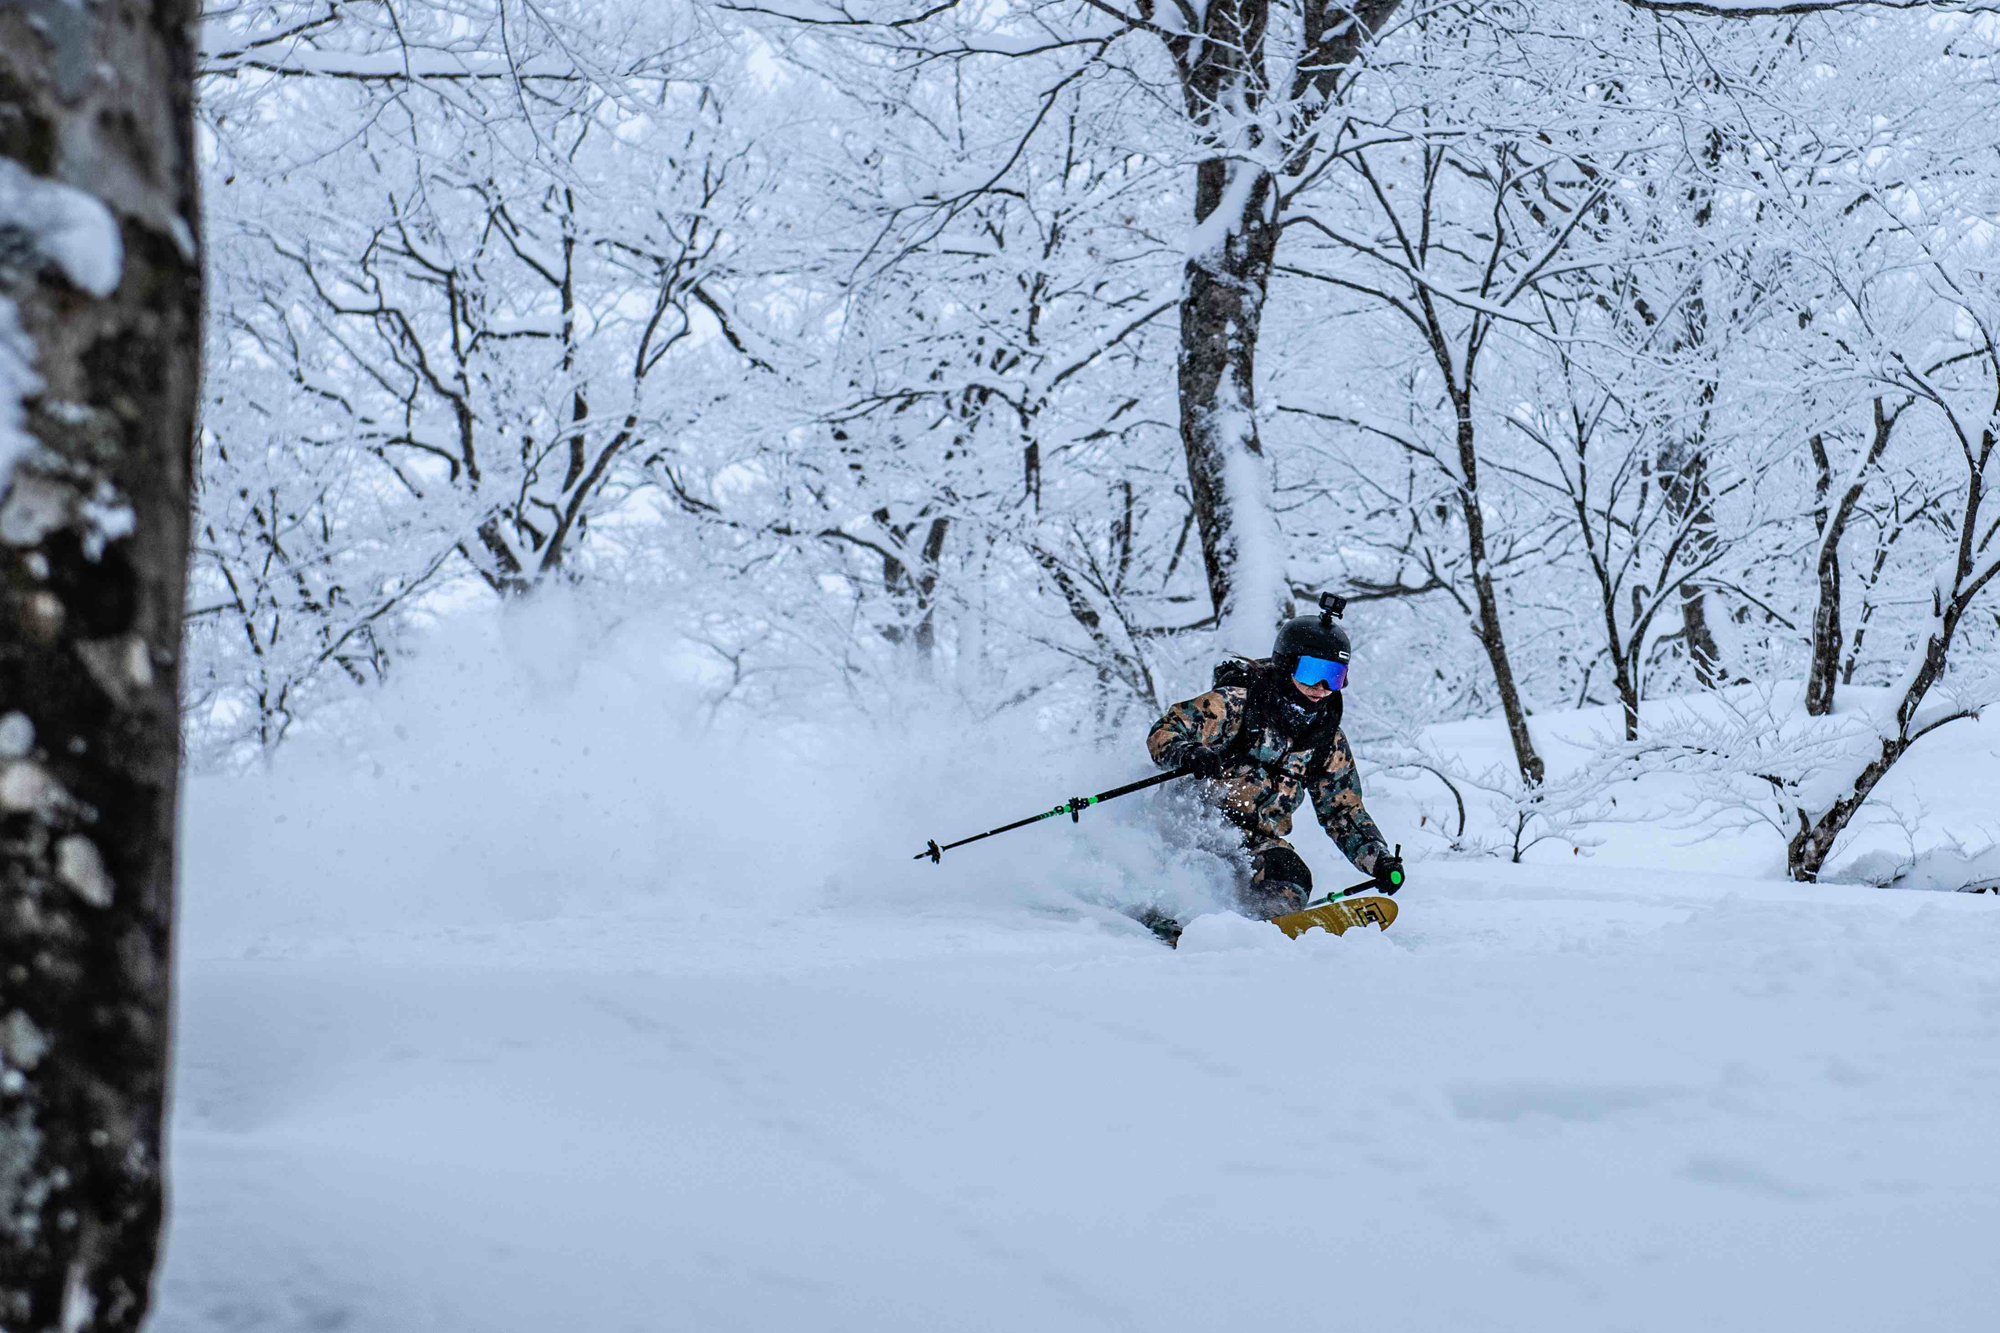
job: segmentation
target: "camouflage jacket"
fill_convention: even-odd
[[[1231,752],[1231,760],[1212,784],[1224,814],[1246,832],[1246,844],[1253,852],[1287,844],[1294,811],[1309,793],[1319,822],[1347,859],[1364,873],[1373,873],[1375,858],[1390,849],[1365,807],[1354,758],[1343,733],[1336,729],[1322,763],[1316,750],[1292,748],[1296,741],[1253,716],[1248,687],[1228,685],[1171,706],[1148,735],[1148,752],[1162,768],[1184,763],[1191,749]]]

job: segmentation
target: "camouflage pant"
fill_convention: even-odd
[[[1301,910],[1311,896],[1312,880],[1310,869],[1289,845],[1280,840],[1253,851],[1252,860],[1254,871],[1249,883],[1238,891],[1239,904],[1246,915],[1263,921]]]
[[[1275,825],[1288,832],[1291,824],[1290,812],[1281,807],[1244,810],[1216,797],[1218,784],[1190,784],[1161,798],[1173,813],[1167,824],[1176,842],[1216,857],[1235,868],[1237,879],[1233,892],[1237,909],[1254,919],[1266,920],[1300,910],[1311,895],[1312,873]]]

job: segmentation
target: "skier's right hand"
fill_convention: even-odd
[[[1393,896],[1406,882],[1402,858],[1395,854],[1382,854],[1376,858],[1373,869],[1375,886],[1389,896]]]
[[[1211,779],[1219,776],[1224,767],[1224,758],[1220,752],[1205,748],[1190,746],[1177,756],[1179,767],[1185,772],[1198,778]]]

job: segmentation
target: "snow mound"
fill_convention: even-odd
[[[1981,891],[2000,884],[2000,842],[1972,852],[1959,847],[1938,847],[1913,856],[1880,849],[1861,854],[1825,878],[1829,882],[1872,884],[1876,886],[1933,891]]]
[[[1252,920],[1233,913],[1209,913],[1189,921],[1177,945],[1181,953],[1214,953],[1244,951],[1315,953],[1338,948],[1346,960],[1353,961],[1363,956],[1385,957],[1399,956],[1405,952],[1379,928],[1352,929],[1339,936],[1315,927],[1292,941],[1271,922]]]
[[[1390,932],[1375,926],[1361,926],[1337,935],[1322,929],[1307,930],[1294,943],[1294,947],[1310,952],[1338,949],[1346,963],[1351,964],[1363,958],[1392,958],[1404,955],[1408,950],[1398,944]]]
[[[1283,932],[1269,922],[1252,920],[1232,913],[1211,913],[1197,917],[1188,923],[1178,943],[1178,950],[1183,953],[1211,953],[1244,950],[1282,950],[1290,944]]]

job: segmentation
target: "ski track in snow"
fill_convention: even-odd
[[[1393,930],[1179,955],[1105,915],[917,913],[834,907],[773,922],[754,910],[627,914],[283,944],[186,960],[174,1143],[175,1213],[154,1327],[160,1333],[224,1330],[1384,1330],[1988,1329],[2000,1294],[2000,1150],[1987,1122],[2000,1097],[2000,900],[1636,871],[1432,863],[1419,867]]]

